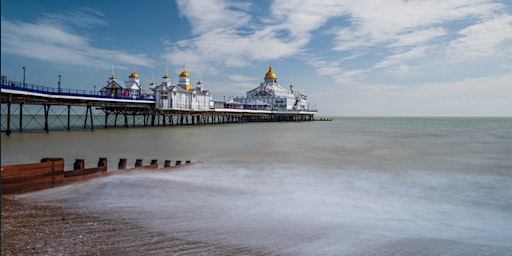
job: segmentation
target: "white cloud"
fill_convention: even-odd
[[[54,63],[102,67],[109,67],[113,64],[137,63],[137,65],[149,67],[153,66],[153,60],[147,57],[143,54],[132,54],[116,50],[98,48],[91,45],[92,40],[87,37],[69,31],[70,29],[64,24],[63,17],[54,15],[46,14],[46,18],[38,23],[29,23],[16,21],[12,21],[2,18],[1,41],[1,48],[2,54],[12,54],[46,61]],[[81,20],[85,26],[91,26],[94,24],[105,24],[101,20],[93,21],[97,19],[83,14],[79,17],[74,17],[68,25]]]
[[[463,60],[476,59],[484,57],[497,56],[501,56],[504,54],[512,55],[512,15],[506,15],[487,20],[467,27],[459,31],[458,34],[462,37],[452,41],[449,45],[447,51],[451,59]]]
[[[407,51],[392,55],[388,56],[384,60],[379,62],[374,65],[374,68],[382,68],[398,64],[401,64],[408,60],[410,60],[416,58],[424,57],[429,49],[433,48],[432,47],[424,46],[420,46],[411,49]]]
[[[439,37],[447,34],[446,28],[438,27],[431,27],[433,28],[424,29],[417,31],[410,32],[399,35],[395,40],[395,42],[393,42],[388,46],[393,47],[397,47],[415,45],[420,45]]]

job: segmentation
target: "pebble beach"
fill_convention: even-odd
[[[225,245],[211,244],[199,241],[191,241],[149,230],[143,227],[131,224],[127,221],[105,217],[89,212],[77,212],[58,207],[46,205],[27,199],[8,196],[2,196],[1,229],[1,245],[2,255],[174,255],[178,254],[183,255],[266,255],[266,253],[249,248],[237,248]]]

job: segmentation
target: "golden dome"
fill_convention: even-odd
[[[162,78],[166,79],[169,78],[170,78],[166,73]]]
[[[109,79],[113,80],[117,78],[115,77],[113,73],[112,75]]]
[[[139,75],[135,72],[134,72],[130,74],[129,78],[139,78]]]
[[[201,85],[199,84],[204,84],[199,80],[196,84]]]
[[[190,77],[188,72],[187,71],[183,71],[180,75],[180,76],[185,77]]]
[[[265,75],[265,77],[263,78],[268,79],[276,79],[277,77],[275,73],[273,72],[272,67],[270,64],[269,70]]]

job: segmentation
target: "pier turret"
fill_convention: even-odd
[[[178,85],[184,89],[188,91],[194,88],[192,86],[190,83],[190,77],[188,72],[184,70],[179,76],[179,83]]]

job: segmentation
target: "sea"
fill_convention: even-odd
[[[193,161],[193,165],[165,172],[140,172],[111,176],[19,196],[74,210],[85,210],[130,221],[147,229],[187,240],[243,248],[252,248],[265,255],[512,255],[512,117],[336,117],[333,121],[252,123],[115,128],[89,130],[13,133],[8,136],[2,133],[1,148],[2,165],[37,162],[44,157],[63,157],[66,162],[66,170],[71,170],[75,159],[85,159],[85,167],[95,167],[100,157],[107,157],[109,170],[116,170],[119,158],[127,158],[128,167],[133,167],[136,159],[144,159],[144,165],[157,158],[161,167],[164,160]],[[218,246],[196,251],[182,251],[178,254],[222,254]],[[152,246],[163,248],[172,244],[160,241]]]

